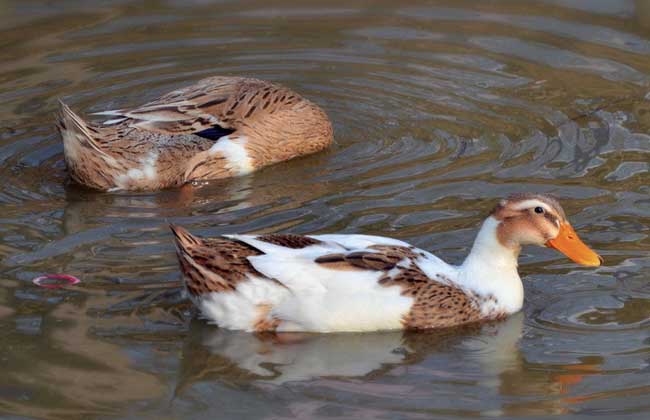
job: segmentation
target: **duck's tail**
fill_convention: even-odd
[[[178,225],[170,224],[169,226],[171,230],[174,235],[175,243],[179,251],[182,252],[191,246],[202,245],[202,241],[200,237],[195,236],[190,233],[184,228]]]
[[[190,296],[195,297],[214,292],[231,292],[235,290],[238,283],[248,281],[250,276],[260,278],[264,277],[261,273],[257,272],[251,264],[248,257],[261,255],[261,252],[243,243],[226,238],[204,238],[193,235],[180,226],[171,224],[170,228],[174,236],[179,261],[184,282]]]
[[[95,139],[96,134],[96,130],[93,128],[61,101],[59,101],[59,112],[57,118],[57,127],[62,137],[64,146],[64,153],[67,161],[76,161],[83,158],[84,153],[84,149],[89,149],[101,155],[108,156]]]
[[[228,289],[228,282],[223,277],[206,266],[210,259],[209,252],[205,247],[202,239],[191,234],[185,229],[177,225],[170,224],[170,228],[174,236],[175,243],[183,279],[186,289],[192,297],[199,297],[204,294],[212,292],[221,292]]]

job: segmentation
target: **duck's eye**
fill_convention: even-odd
[[[544,213],[544,209],[543,208],[538,206],[539,207],[535,207],[534,211],[536,211],[534,212],[540,214]]]

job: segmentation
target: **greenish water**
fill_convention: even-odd
[[[0,415],[7,419],[174,418],[513,418],[648,418],[650,414],[650,135],[650,5],[643,0],[451,1],[312,1],[123,1],[111,2],[47,1],[0,1],[0,379]],[[170,221],[207,235],[236,232],[355,233],[379,234],[407,240],[454,263],[462,262],[479,224],[499,197],[524,190],[558,194],[581,236],[605,257],[606,265],[597,269],[578,267],[550,249],[525,249],[520,262],[526,293],[525,310],[505,322],[471,329],[417,334],[387,333],[266,337],[223,331],[198,321],[181,293],[178,268],[167,226]],[[59,97],[81,114],[137,105],[168,91],[212,74],[253,76],[287,84],[322,106],[334,121],[337,144],[327,152],[274,166],[250,176],[202,186],[144,194],[98,193],[68,183],[53,116]],[[35,287],[30,279],[50,271],[80,276],[82,284],[54,291]]]

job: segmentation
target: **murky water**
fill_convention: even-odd
[[[642,418],[650,417],[650,136],[650,6],[643,0],[450,1],[372,2],[350,0],[338,2],[125,1],[6,1],[0,3],[0,410],[8,418],[455,418],[480,416]],[[581,269],[550,249],[526,249],[520,261],[526,290],[525,311],[502,323],[464,330],[413,334],[391,333],[263,337],[223,331],[196,320],[182,296],[168,222],[178,223],[204,234],[239,232],[353,233],[382,234],[407,240],[457,264],[468,250],[479,223],[499,197],[518,191],[551,192],[559,196],[582,237],[605,257],[606,267]],[[83,114],[138,104],[174,88],[212,74],[247,75],[282,82],[325,107],[335,125],[337,145],[327,152],[272,167],[251,176],[203,186],[145,194],[101,194],[67,183],[60,142],[52,126],[58,97]],[[80,276],[82,284],[57,290],[36,288],[30,279],[52,271]]]

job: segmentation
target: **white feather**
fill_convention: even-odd
[[[248,139],[244,136],[240,136],[235,139],[230,139],[229,136],[223,136],[208,150],[210,154],[220,153],[225,157],[227,162],[225,166],[233,171],[238,175],[244,175],[254,171],[255,168],[251,159],[245,147]]]
[[[133,168],[128,169],[126,173],[117,174],[114,179],[117,188],[122,189],[126,189],[130,183],[136,184],[143,181],[151,181],[157,178],[157,169],[158,152],[152,151],[140,159],[141,167]]]
[[[102,124],[105,125],[111,125],[120,123],[126,120],[128,118],[122,117],[119,118],[111,119],[103,122]]]
[[[225,293],[210,293],[194,299],[195,304],[200,308],[204,317],[225,328],[250,331],[260,316],[260,310],[258,305],[276,305],[287,298],[290,293],[287,289],[271,281],[250,276],[248,280],[239,284],[236,291]]]
[[[122,110],[106,110],[108,111],[104,111],[91,113],[91,115],[96,115],[115,116],[122,116],[124,115],[124,111]]]
[[[552,210],[548,204],[542,201],[535,199],[528,199],[515,204],[512,208],[515,210],[520,210],[527,209],[535,207],[541,207],[547,212],[551,212]]]
[[[337,243],[348,249],[364,249],[370,246],[375,245],[410,246],[409,244],[403,241],[395,239],[378,236],[355,234],[346,235],[342,234],[326,234],[322,235],[314,235],[310,237],[323,241],[332,242]]]
[[[484,222],[478,234],[470,253],[462,265],[458,268],[457,283],[464,288],[482,296],[493,296],[498,303],[496,307],[491,306],[484,308],[486,312],[494,310],[502,310],[509,314],[519,311],[523,305],[524,291],[517,269],[517,257],[518,251],[504,247],[498,240],[496,231],[499,221],[490,215]]]

